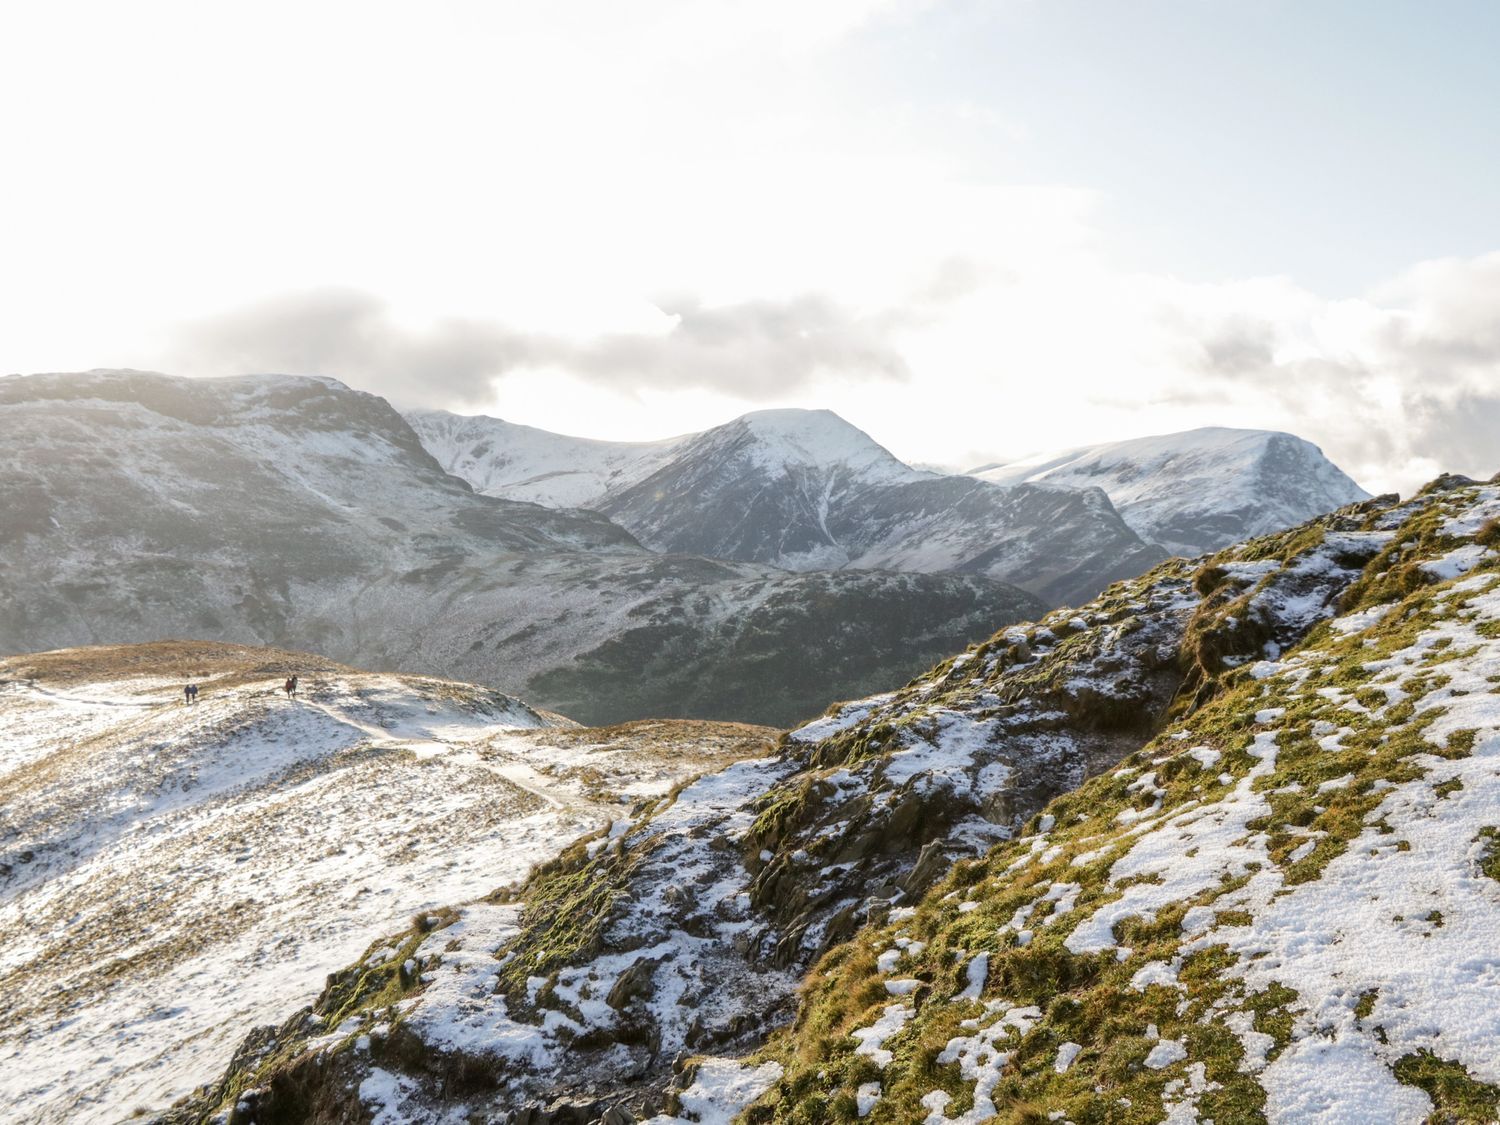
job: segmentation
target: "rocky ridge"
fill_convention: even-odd
[[[1500,980],[1494,973],[1493,935],[1500,921],[1500,702],[1500,488],[1447,477],[1418,498],[1377,515],[1358,534],[1380,548],[1300,645],[1273,640],[1253,662],[1230,661],[1215,698],[1182,715],[1119,765],[1050,803],[1015,839],[955,868],[912,909],[835,950],[810,977],[796,1021],[755,1063],[778,1074],[744,1120],[757,1123],[830,1121],[951,1122],[1492,1121],[1500,1110]],[[1213,598],[1240,566],[1219,556],[1198,573]],[[1346,532],[1324,536],[1336,556],[1347,550]],[[1224,665],[1216,643],[1197,651]]]

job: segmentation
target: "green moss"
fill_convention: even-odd
[[[563,967],[602,949],[602,932],[608,922],[613,904],[646,854],[644,845],[631,849],[624,846],[624,837],[614,846],[598,848],[592,856],[588,845],[601,837],[596,833],[592,839],[584,838],[552,862],[536,868],[515,896],[524,900],[521,931],[508,948],[509,958],[497,969],[501,987],[513,1005],[525,1005],[529,977],[550,977]]]
[[[1398,1081],[1422,1089],[1431,1099],[1437,1112],[1428,1120],[1440,1122],[1493,1122],[1500,1113],[1500,1088],[1474,1080],[1460,1063],[1439,1058],[1428,1050],[1404,1056],[1397,1061],[1393,1069]]]
[[[1459,756],[1467,756],[1472,753],[1477,733],[1474,729],[1453,730],[1447,737],[1445,749],[1450,757]]]
[[[429,930],[450,924],[457,916],[452,910],[425,913],[421,922],[396,938],[377,940],[351,968],[331,975],[315,1009],[324,1016],[328,1028],[336,1027],[352,1015],[390,1006],[421,985],[418,975],[406,969],[406,963],[414,957],[417,949],[426,940]],[[375,961],[374,954],[393,947],[395,954]],[[428,914],[440,920],[430,927],[425,921]]]
[[[1483,875],[1500,882],[1500,827],[1489,826],[1482,829],[1476,836],[1474,842],[1479,845],[1479,865]]]

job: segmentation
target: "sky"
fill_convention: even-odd
[[[1443,470],[1489,477],[1500,460],[1500,8],[1487,0],[758,0],[337,2],[53,2],[0,5],[0,372],[136,367],[199,376],[269,371],[333,376],[402,404],[483,413],[582,436],[640,440],[703,429],[755,408],[830,407],[910,462],[961,468],[1047,450],[1210,424],[1285,429],[1314,441],[1367,488],[1408,490]]]

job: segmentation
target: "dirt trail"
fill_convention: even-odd
[[[486,760],[473,744],[491,742],[494,736],[492,731],[476,733],[473,739],[456,741],[400,736],[382,728],[365,723],[330,706],[301,698],[295,702],[318,709],[336,721],[360,731],[368,737],[372,746],[411,750],[419,754],[428,753],[442,754],[491,773],[559,810],[607,815],[608,811],[604,806],[569,793],[558,793],[546,775],[519,761],[498,763]]]
[[[90,698],[72,695],[44,688],[32,681],[12,681],[12,684],[32,693],[60,701],[96,706],[103,706],[129,708],[156,708],[168,706],[175,702],[181,703],[180,690],[176,699],[155,699],[135,701],[127,700]],[[9,684],[0,686],[13,686]]]

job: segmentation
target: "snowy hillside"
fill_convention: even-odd
[[[983,1122],[1007,1106],[1044,1121],[1388,1121],[1491,1120],[1500,1106],[1500,991],[1484,945],[1500,924],[1493,887],[1500,716],[1487,702],[1500,672],[1500,487],[1447,478],[1404,505],[1385,497],[1196,562],[1175,559],[1081,607],[1003,631],[896,691],[841,705],[789,736],[773,756],[737,764],[570,848],[505,900],[464,909],[446,932],[404,932],[421,959],[424,977],[360,1011],[321,1000],[173,1121],[196,1121],[246,1085],[245,1112],[275,1118],[290,1095],[321,1098],[327,1117],[371,1112],[414,1123],[508,1111],[513,1121],[723,1120],[753,1100],[747,1121]],[[485,1074],[461,1091],[446,1075]]]
[[[364,666],[433,673],[490,685],[595,723],[650,716],[734,718],[788,724],[822,708],[828,699],[903,681],[944,652],[1037,611],[1031,597],[982,575],[792,574],[768,566],[659,555],[598,513],[555,509],[482,495],[443,470],[387,402],[331,380],[269,376],[200,381],[130,371],[0,378],[0,653],[183,637],[296,647]]]
[[[1493,1121],[1500,1112],[1500,981],[1493,938],[1500,926],[1500,714],[1493,688],[1500,675],[1500,487],[1463,485],[1390,511],[1365,532],[1384,546],[1306,643],[1239,667],[1214,703],[1175,722],[1118,767],[1051,805],[1018,839],[955,871],[911,912],[868,934],[813,982],[794,1033],[775,1054],[786,1069],[756,1120],[793,1121],[812,1098],[829,1107],[861,1106],[872,1121],[978,1122],[1013,1104],[1072,1120],[1347,1122]],[[1244,574],[1242,563],[1203,572],[1203,586]],[[1344,541],[1328,541],[1326,559],[1345,551]]]
[[[1369,495],[1310,443],[1287,433],[1214,427],[1074,449],[973,471],[979,478],[1003,485],[1042,483],[1068,488],[1101,487],[1128,524],[1144,539],[1190,557],[1243,539],[1285,528]]]
[[[279,1019],[322,987],[326,975],[360,954],[376,934],[432,912],[431,926],[451,917],[444,905],[487,894],[583,831],[625,816],[635,801],[664,793],[678,780],[771,745],[760,728],[696,723],[649,723],[605,732],[578,728],[495,692],[443,680],[366,674],[300,654],[223,645],[173,644],[66,651],[0,661],[0,1046],[0,1100],[6,1121],[117,1121],[138,1107],[167,1104],[224,1068],[245,1027]],[[289,701],[279,689],[289,671],[301,672],[301,695]],[[190,673],[202,688],[195,707],[182,703],[181,685]]]
[[[424,446],[448,472],[467,481],[480,493],[554,507],[597,508],[606,496],[636,483],[664,464],[685,438],[640,443],[603,441],[562,435],[485,416],[466,416],[431,410],[411,410],[404,414]]]
[[[885,569],[911,573],[953,572],[982,575],[1018,586],[1051,603],[1085,601],[1110,581],[1138,574],[1164,554],[1139,540],[1097,489],[1009,488],[909,468],[857,428],[828,410],[769,410],[750,414],[696,435],[643,446],[585,441],[487,419],[425,414],[411,418],[433,455],[479,490],[510,498],[572,503],[599,509],[654,550],[773,565],[793,571]]]

